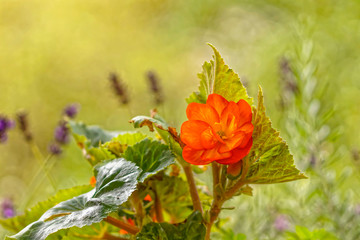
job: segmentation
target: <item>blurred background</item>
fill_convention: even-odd
[[[74,102],[82,106],[77,118],[88,124],[96,124],[110,130],[132,130],[128,120],[137,115],[149,115],[149,110],[156,107],[169,123],[178,128],[185,119],[186,97],[198,87],[197,75],[203,62],[211,58],[212,51],[205,43],[210,42],[219,50],[228,65],[238,73],[252,97],[256,97],[258,83],[263,87],[268,115],[289,145],[299,168],[309,176],[309,180],[266,186],[254,186],[254,197],[240,196],[229,203],[236,211],[223,212],[224,221],[218,224],[218,239],[262,239],[301,239],[305,236],[316,236],[311,239],[360,239],[360,133],[360,77],[360,4],[359,0],[337,1],[333,0],[303,1],[272,0],[176,1],[167,0],[79,1],[1,0],[0,5],[0,114],[14,120],[19,110],[27,112],[28,129],[33,139],[31,145],[24,137],[18,124],[7,132],[7,141],[0,142],[0,196],[3,217],[13,214],[20,214],[39,200],[44,200],[56,191],[39,170],[40,166],[33,153],[47,156],[49,144],[54,138],[54,132],[59,123],[64,107]],[[92,172],[73,140],[63,150],[61,156],[50,158],[52,183],[57,190],[89,182]],[[118,78],[128,91],[128,104],[122,104],[114,93],[109,76],[110,72],[118,74]],[[160,85],[161,98],[157,100],[150,88],[148,71],[153,71]]]

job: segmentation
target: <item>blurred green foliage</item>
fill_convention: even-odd
[[[234,229],[231,236],[247,235],[247,239],[286,239],[286,234],[276,229],[274,223],[279,214],[288,216],[289,230],[295,232],[295,224],[309,228],[309,232],[322,228],[342,239],[358,239],[360,235],[356,226],[360,218],[355,206],[360,203],[359,180],[360,160],[359,156],[360,142],[359,128],[360,116],[360,80],[357,72],[360,64],[360,18],[360,2],[356,0],[341,1],[329,0],[311,1],[261,0],[189,1],[152,0],[96,1],[23,1],[2,0],[0,7],[0,112],[13,117],[19,108],[29,112],[30,127],[36,143],[44,155],[64,105],[77,101],[82,107],[78,118],[89,124],[98,124],[109,130],[131,130],[129,119],[136,115],[147,115],[149,109],[156,107],[172,126],[179,126],[185,119],[186,97],[198,87],[196,74],[201,71],[201,65],[212,52],[205,43],[210,42],[218,48],[227,63],[237,72],[248,87],[251,96],[255,96],[258,82],[263,86],[267,111],[274,124],[285,136],[299,166],[309,175],[309,180],[272,186],[254,188],[254,197],[244,196],[229,204],[239,210],[221,227]],[[49,182],[38,177],[39,166],[19,131],[11,130],[8,143],[0,145],[0,197],[12,197],[19,212],[54,193]],[[92,173],[73,141],[60,158],[52,158],[54,166],[51,172],[59,189],[87,183]],[[117,72],[128,88],[130,99],[129,106],[122,106],[112,92],[108,78],[109,72]],[[157,106],[144,76],[149,69],[158,72],[165,101],[163,105]],[[284,70],[278,63],[287,58],[290,68],[290,75],[299,91],[290,92],[284,81]]]

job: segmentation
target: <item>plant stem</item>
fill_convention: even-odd
[[[37,146],[34,142],[35,141],[29,141],[29,144],[32,151],[40,166],[40,167],[43,171],[45,175],[49,181],[55,192],[57,190],[55,181],[50,174],[48,168],[46,167],[46,163],[47,159],[45,160],[43,160],[44,158],[41,152]]]
[[[112,225],[125,230],[131,234],[135,235],[136,234],[141,230],[137,227],[124,222],[115,218],[109,216],[105,218],[104,221]]]
[[[135,209],[136,213],[136,217],[138,225],[141,229],[143,223],[143,219],[145,215],[145,211],[144,210],[142,201],[139,196],[138,190],[135,190],[132,194],[130,198],[130,202],[131,201],[133,206]]]
[[[185,165],[186,164],[182,165],[186,176],[187,177],[187,181],[188,183],[191,196],[194,209],[202,213],[203,213],[203,211],[201,203],[198,192],[196,188],[195,180],[193,174],[192,170],[191,165],[187,164]]]
[[[154,192],[155,195],[154,204],[156,216],[157,221],[160,222],[164,222],[164,219],[162,209],[161,201],[158,195],[156,189]]]
[[[106,232],[105,232],[102,237],[101,239],[112,240],[127,240],[129,239],[125,238],[114,236]]]

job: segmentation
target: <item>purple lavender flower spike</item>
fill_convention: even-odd
[[[68,127],[66,126],[66,122],[60,122],[58,126],[55,128],[54,137],[57,142],[61,144],[67,144],[69,141],[70,140],[69,131]]]
[[[0,143],[2,143],[6,142],[8,137],[7,132],[10,129],[14,127],[14,121],[8,119],[6,116],[0,115]]]
[[[80,105],[76,103],[72,103],[74,104],[71,104],[65,107],[63,113],[70,118],[75,118],[75,117],[77,114],[79,110],[80,106]]]
[[[274,226],[276,230],[281,232],[289,229],[290,225],[290,224],[287,217],[284,215],[278,215],[276,219],[275,218]]]
[[[2,215],[4,218],[10,218],[15,216],[15,211],[13,203],[11,199],[4,199],[1,205],[1,209]]]
[[[55,155],[60,155],[62,152],[61,146],[59,144],[55,143],[51,143],[48,147],[48,151],[52,154]]]

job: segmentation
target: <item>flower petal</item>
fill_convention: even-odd
[[[220,153],[219,150],[220,144],[217,144],[219,145],[211,149],[205,150],[201,157],[202,160],[207,161],[213,161],[221,159],[226,159],[231,157],[231,152]]]
[[[209,163],[212,161],[203,161],[201,157],[204,152],[204,150],[196,150],[191,148],[187,146],[185,146],[183,150],[182,155],[185,161],[191,164],[198,165],[204,165]]]
[[[232,156],[226,159],[222,159],[215,161],[221,164],[232,164],[237,162],[241,160],[248,154],[249,154],[250,150],[252,146],[253,141],[252,138],[251,138],[247,145],[243,148],[237,148],[231,151],[232,155]]]
[[[237,129],[239,125],[239,121],[240,111],[238,105],[234,102],[231,101],[224,109],[221,115],[221,124],[223,128],[223,131],[226,131],[227,135],[229,135]]]
[[[211,127],[206,123],[202,121],[196,121],[187,121],[182,124],[181,129],[181,134],[180,136],[182,141],[187,145],[194,149],[200,150],[204,148],[202,144],[201,137],[202,133],[207,129]]]
[[[251,122],[252,120],[252,111],[251,107],[245,100],[241,99],[242,100],[239,100],[237,104],[240,112],[239,116],[238,125],[239,127],[248,122]]]
[[[215,124],[214,123],[219,121],[219,115],[214,108],[209,105],[205,104],[195,103],[190,103],[187,108],[186,111],[187,116],[189,120],[199,120],[207,123],[211,125]]]
[[[222,144],[219,149],[220,154],[221,153],[228,152],[234,149],[235,148],[239,147],[239,145],[243,143],[244,138],[246,138],[246,133],[240,131],[232,137],[228,139],[224,140],[225,144]],[[246,143],[247,143],[249,139],[248,137]],[[251,135],[250,136],[251,138]]]
[[[215,147],[215,146],[217,143],[218,142],[216,136],[217,136],[216,132],[215,135],[211,127],[209,126],[207,129],[202,132],[201,137],[201,143],[203,147],[203,148],[208,149]]]
[[[207,104],[213,107],[217,112],[220,117],[221,115],[223,110],[228,104],[229,103],[225,98],[220,95],[216,94],[210,94],[208,97],[206,104]]]

